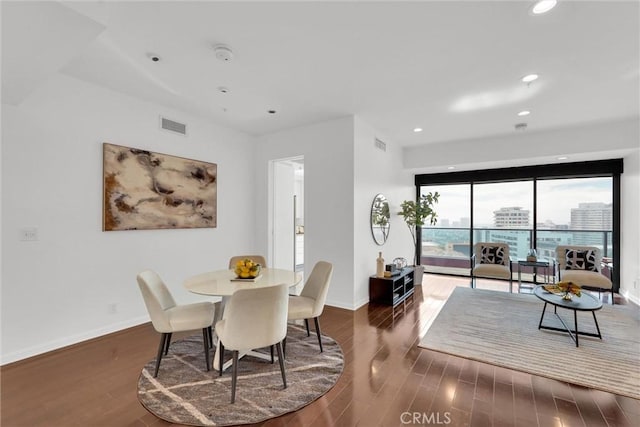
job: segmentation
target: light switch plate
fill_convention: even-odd
[[[38,239],[38,229],[34,227],[29,227],[31,228],[24,228],[20,229],[20,240],[23,241],[37,241]]]

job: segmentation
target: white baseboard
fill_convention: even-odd
[[[7,354],[2,354],[0,362],[0,366],[18,361],[41,354],[85,341],[91,339],[99,337],[104,335],[149,322],[149,316],[137,317],[139,318],[130,319],[112,324],[80,334],[46,342],[14,352]]]
[[[624,289],[620,289],[620,293],[623,297],[639,306],[640,306],[640,298],[636,296],[631,294],[628,290]]]
[[[354,307],[341,303],[327,300],[325,304],[329,306],[340,308],[352,311],[354,310]]]

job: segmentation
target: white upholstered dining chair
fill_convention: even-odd
[[[232,368],[231,403],[235,402],[237,378],[237,368],[239,356],[239,352],[268,347],[276,346],[284,388],[287,387],[282,346],[282,342],[286,336],[287,328],[287,307],[288,287],[285,283],[273,287],[240,289],[234,292],[226,304],[222,320],[216,323],[215,328],[220,343],[219,356],[220,375],[222,375],[224,350],[232,350],[233,363]]]
[[[474,245],[474,250],[471,261],[471,268],[472,288],[476,288],[476,278],[486,278],[509,279],[509,291],[512,292],[513,284],[513,272],[510,257],[509,245],[507,243],[489,242],[479,242]]]
[[[162,334],[157,354],[154,377],[157,377],[163,353],[168,354],[172,333],[193,330],[202,329],[204,347],[207,371],[210,371],[210,364],[209,349],[212,344],[212,326],[215,311],[214,304],[209,302],[203,302],[181,305],[177,305],[168,288],[155,271],[147,270],[138,274],[137,281],[152,323],[155,330]]]
[[[323,352],[319,316],[322,314],[332,276],[333,268],[331,263],[324,261],[319,261],[315,265],[304,286],[299,296],[293,295],[289,296],[288,320],[292,321],[304,319],[307,332],[307,336],[310,336],[309,325],[309,320],[314,318],[316,332],[319,344],[320,352]]]

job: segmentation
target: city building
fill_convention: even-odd
[[[606,246],[610,246],[610,243],[605,232],[611,230],[613,225],[612,220],[612,205],[604,203],[579,203],[578,208],[571,208],[571,220],[570,229],[574,230],[573,237],[573,243],[581,245],[593,245],[602,248]],[[584,232],[580,230],[590,230],[593,232]]]
[[[503,207],[498,210],[493,212],[494,214],[494,226],[498,228],[530,228],[529,211],[520,207]]]

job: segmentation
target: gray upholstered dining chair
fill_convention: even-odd
[[[333,268],[331,263],[324,261],[319,261],[315,265],[304,286],[299,296],[293,295],[289,296],[288,320],[304,320],[307,332],[307,336],[310,336],[309,325],[309,320],[314,318],[316,332],[318,340],[320,351],[323,352],[319,316],[322,314],[332,276]]]
[[[560,245],[556,247],[556,261],[559,280],[572,282],[582,287],[593,288],[599,291],[607,291],[611,292],[611,304],[615,304],[612,281],[601,272],[602,261],[602,257],[600,248],[594,246],[574,245]]]
[[[215,328],[220,343],[219,356],[220,376],[222,373],[224,350],[231,350],[233,359],[232,378],[231,403],[235,401],[239,352],[268,347],[275,345],[277,349],[279,362],[284,388],[287,386],[282,346],[282,342],[286,336],[287,328],[287,307],[288,287],[285,283],[280,285],[262,288],[242,289],[235,291],[226,304],[223,319],[216,323]]]
[[[474,251],[471,261],[471,276],[472,280],[471,287],[476,288],[476,278],[486,278],[509,279],[509,291],[512,292],[513,284],[513,272],[510,257],[509,245],[507,243],[489,242],[479,242],[474,245]]]
[[[212,327],[215,311],[214,304],[209,302],[203,302],[181,305],[177,305],[168,288],[155,271],[147,270],[138,274],[137,281],[152,323],[155,330],[162,334],[157,354],[154,377],[157,377],[163,353],[168,354],[172,333],[193,330],[202,329],[204,347],[207,371],[210,371],[210,364],[209,349],[212,345]]]
[[[234,256],[230,258],[229,263],[229,269],[231,269],[235,268],[237,262],[239,261],[247,258],[252,260],[252,261],[261,265],[261,267],[265,268],[267,267],[266,263],[266,259],[264,256],[260,255],[241,255],[237,256]]]

